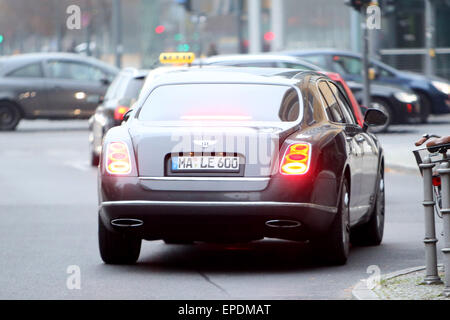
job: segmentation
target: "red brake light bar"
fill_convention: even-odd
[[[131,173],[131,164],[130,157],[127,145],[122,142],[113,142],[108,144],[106,152],[106,170],[109,174],[116,175],[125,175]]]
[[[308,172],[310,164],[311,147],[309,143],[298,143],[289,145],[284,154],[280,167],[280,173],[284,175],[302,175]]]

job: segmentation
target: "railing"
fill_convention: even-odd
[[[442,250],[443,254],[445,286],[443,293],[446,297],[450,297],[450,157],[446,154],[450,149],[450,143],[440,144],[433,144],[432,142],[427,144],[426,148],[420,149],[413,151],[415,157],[423,177],[423,182],[424,198],[423,203],[425,214],[425,236],[424,240],[426,257],[426,273],[423,284],[436,284],[443,283],[438,274],[437,261],[437,252],[436,245],[438,241],[436,237],[435,224],[435,211],[439,217],[443,219],[444,247]],[[419,140],[416,145],[421,145],[432,136],[425,135],[423,139]]]

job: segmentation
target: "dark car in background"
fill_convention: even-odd
[[[371,84],[371,107],[384,111],[388,116],[388,121],[381,127],[374,128],[372,132],[382,132],[387,130],[388,126],[392,124],[415,123],[421,122],[421,107],[418,96],[412,91],[406,88],[400,88],[396,86],[389,86],[385,85]],[[363,104],[363,84],[353,81],[348,81],[347,83],[359,104]],[[365,112],[364,107],[361,111]]]
[[[436,77],[427,77],[423,75],[399,70],[392,67],[379,61],[372,59],[370,66],[373,70],[376,82],[385,85],[401,85],[406,86],[412,90],[419,96],[421,108],[421,121],[426,122],[430,113],[435,114],[450,113],[450,85],[447,80]],[[283,53],[292,56],[299,57],[328,70],[341,74],[346,81],[362,81],[362,59],[360,55],[350,52],[333,50],[319,49],[317,50],[308,50],[290,51]]]
[[[25,54],[0,58],[0,130],[14,130],[21,119],[86,119],[93,114],[99,100],[105,93],[108,86],[117,73],[118,69],[96,59],[68,53],[37,53],[35,54]]]
[[[89,120],[89,125],[90,161],[92,166],[97,166],[99,161],[99,156],[101,152],[102,140],[106,132],[112,127],[120,125],[123,119],[124,115],[136,101],[143,86],[148,71],[144,70],[140,70],[133,68],[126,68],[120,72],[111,84],[100,104],[96,109],[94,114]]]
[[[406,87],[401,87],[394,85],[382,85],[378,83],[371,83],[371,91],[372,107],[383,110],[388,116],[386,123],[381,126],[372,128],[372,132],[382,132],[387,130],[390,124],[418,122],[420,118],[420,106],[417,96],[411,90]],[[254,54],[252,55],[229,55],[217,56],[201,60],[201,63],[207,65],[236,66],[234,67],[278,67],[317,71],[328,73],[322,70],[330,70],[325,67],[318,66],[304,60],[294,57],[280,55],[266,54]],[[362,104],[362,86],[354,80],[347,84],[353,92],[358,102]],[[342,82],[342,79],[337,80]]]

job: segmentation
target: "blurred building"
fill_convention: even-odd
[[[128,0],[122,0],[120,15],[122,19],[122,56],[123,66],[152,67],[158,62],[159,53],[163,51],[193,51],[198,55],[224,54],[250,51],[252,43],[248,28],[256,24],[249,24],[249,6],[257,3],[259,12],[257,25],[259,38],[253,38],[253,44],[258,43],[261,51],[292,49],[330,48],[359,51],[361,46],[360,35],[361,20],[357,12],[344,4],[345,0]],[[39,6],[29,6],[29,0],[0,0],[0,40],[0,54],[7,54],[37,51],[73,51],[96,56],[113,63],[116,50],[113,28],[113,0],[38,0]],[[378,0],[382,10],[381,30],[371,32],[372,55],[400,69],[422,72],[428,71],[427,54],[432,53],[433,73],[450,80],[450,0]],[[66,29],[66,7],[73,4],[79,5],[82,11],[82,27],[79,31]],[[432,41],[426,41],[426,12],[431,18]],[[432,7],[424,5],[428,1]]]
[[[433,68],[432,73],[445,78],[450,79],[450,0],[383,0],[380,2],[382,10],[382,28],[378,33],[375,39],[377,49],[376,53],[380,56],[383,61],[399,69],[407,70],[417,72],[426,72],[425,58],[427,54],[432,54]],[[431,23],[428,29],[426,25],[426,12],[429,8]],[[431,53],[426,47],[426,43],[427,33],[431,40]],[[426,1],[429,1],[430,7],[426,8]]]
[[[188,32],[182,39],[178,38],[180,42],[192,41],[195,52],[201,50],[204,55],[210,43],[214,43],[219,53],[228,53],[245,52],[249,47],[248,26],[248,0],[193,0],[189,1],[177,0],[161,0],[159,1],[142,1],[142,5],[146,8],[145,12],[155,12],[157,7],[159,11],[158,20],[151,23],[147,14],[145,19],[149,33],[157,24],[164,24],[167,30],[166,37],[170,37],[183,31],[180,21],[175,18],[180,17],[185,21],[184,31],[192,31],[192,35]],[[263,51],[269,51],[274,38],[283,36],[284,48],[306,48],[329,47],[345,49],[350,49],[350,9],[343,4],[343,0],[282,0],[284,8],[283,13],[283,35],[273,33],[271,22],[272,0],[261,0],[261,37]],[[177,7],[181,8],[180,3],[189,2],[189,10],[184,15],[177,12]],[[201,44],[197,40],[201,36]],[[197,17],[204,17],[203,21]]]

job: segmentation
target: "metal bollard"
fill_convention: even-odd
[[[442,163],[438,172],[441,178],[442,203],[442,207],[441,212],[443,217],[444,237],[444,247],[442,251],[444,255],[443,260],[444,260],[445,282],[445,287],[443,293],[446,297],[450,297],[450,168],[450,164],[447,162]]]
[[[426,156],[420,167],[423,173],[424,200],[423,203],[425,214],[425,236],[424,240],[426,259],[426,275],[423,281],[424,284],[439,284],[443,282],[438,275],[437,262],[437,251],[436,246],[437,240],[435,232],[435,228],[434,207],[435,203],[433,199],[432,169],[436,165],[430,161],[430,157]]]

